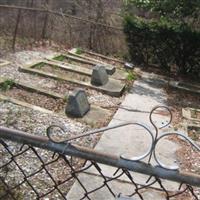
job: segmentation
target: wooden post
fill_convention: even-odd
[[[48,22],[49,14],[47,10],[46,14],[43,27],[42,34],[42,39],[46,39],[46,35]]]
[[[15,29],[13,37],[13,41],[12,46],[13,51],[15,51],[16,35],[17,37],[18,28],[21,16],[21,9],[19,9],[18,12],[16,23]]]
[[[66,23],[67,27],[67,28],[66,30],[66,26],[65,29],[65,34],[67,34],[67,30],[69,31],[68,34],[69,32],[69,47],[71,48],[73,45],[72,34],[72,30],[71,23],[70,19],[66,19],[66,17],[65,17],[63,12],[61,8],[61,11],[59,12],[61,12],[64,24],[64,27]]]
[[[42,33],[42,39],[46,39],[47,26],[48,24],[49,13],[48,9],[49,11],[48,5],[49,7],[49,0],[46,0],[47,9],[45,17],[44,22]]]

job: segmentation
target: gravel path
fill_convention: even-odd
[[[58,125],[64,128],[66,134],[62,135],[60,139],[63,139],[80,134],[91,129],[91,127],[66,117],[62,117],[55,114],[47,114],[0,100],[0,126],[3,126],[27,132],[35,135],[44,136],[46,135],[46,129],[51,125]],[[65,82],[26,73],[19,72],[18,67],[22,65],[23,66],[45,58],[46,57],[52,57],[58,52],[46,51],[47,50],[40,51],[24,51],[8,55],[5,59],[11,62],[12,64],[2,67],[0,67],[0,77],[22,82],[25,84],[45,89],[49,91],[58,93],[64,96],[78,86],[76,85]],[[99,105],[97,106],[112,107],[119,105],[122,101],[124,97],[118,98],[108,96],[94,90],[89,89],[85,89],[88,95],[89,103]],[[22,166],[25,173],[28,174],[32,173],[39,168],[41,164],[31,150],[25,154],[17,158],[18,164]],[[61,160],[49,166],[50,171],[58,182],[63,180],[63,178],[69,176],[69,168],[65,166],[62,160]],[[51,182],[47,174],[42,172],[31,181],[33,183],[39,193],[45,192],[52,187],[52,180]],[[17,169],[15,165],[11,164],[7,172],[0,170],[0,177],[6,177],[6,181],[10,184],[18,183],[23,180],[23,176]],[[95,146],[99,140],[101,133],[76,140],[71,143],[91,148]],[[22,191],[23,199],[35,199],[35,197],[26,184]],[[52,153],[42,150],[37,149],[38,152],[46,162],[52,159]],[[19,98],[25,98],[23,95],[25,93],[17,89],[6,92],[11,96]],[[0,158],[4,163],[9,160],[9,155],[0,144]],[[20,150],[20,146],[11,142],[8,142],[8,148],[14,153]],[[76,168],[80,168],[83,164],[83,160],[75,159],[72,165]],[[63,187],[66,192],[68,191],[73,183],[73,180],[69,180]],[[45,199],[62,199],[57,192],[53,194],[54,195]],[[34,102],[27,93],[25,100],[28,98],[29,104]],[[41,100],[38,95],[37,101]],[[45,104],[44,102],[36,102],[39,103]],[[44,101],[48,101],[45,97]],[[53,101],[51,105],[55,105]]]
[[[64,118],[56,116],[50,116],[47,114],[42,113],[30,109],[15,105],[11,103],[0,102],[0,125],[3,126],[15,128],[35,134],[42,135],[44,134],[47,127],[53,124],[63,125],[67,130],[67,132],[74,134],[78,134],[89,128],[88,126],[82,124],[68,118]],[[52,79],[26,73],[19,72],[18,69],[19,66],[29,64],[37,60],[40,60],[57,54],[57,52],[48,51],[24,51],[13,54],[7,55],[6,59],[12,62],[13,64],[0,68],[0,77],[4,77],[25,83],[31,85],[36,86],[52,91],[65,95],[74,89],[77,85],[55,80]],[[107,106],[111,106],[118,105],[122,101],[123,97],[119,98],[112,97],[93,90],[86,89],[87,94],[88,92],[90,102],[98,105]],[[89,146],[93,146],[96,142],[96,138],[89,138],[89,143],[86,141],[80,141],[81,144],[88,143]],[[94,144],[91,140],[95,140]]]
[[[46,128],[53,124],[63,126],[68,135],[63,135],[63,139],[82,133],[89,129],[89,127],[78,122],[73,121],[69,119],[51,115],[38,112],[30,109],[15,105],[11,103],[0,101],[0,126],[4,126],[28,132],[29,133],[41,136],[42,135],[46,136]],[[36,156],[32,151],[28,151],[28,152],[16,158],[17,163],[22,167],[24,171],[27,175],[32,173],[41,167],[41,163]],[[23,175],[19,170],[14,163],[10,163],[7,170],[3,169],[0,170],[0,177],[6,177],[7,182],[10,186],[18,183],[23,180]],[[52,182],[49,178],[48,174],[43,171],[40,173],[31,180],[31,182],[40,194],[51,188]],[[62,179],[67,177],[67,172],[69,176],[69,168],[65,166],[62,160],[60,160],[47,167],[53,175],[57,181],[62,181]],[[95,136],[91,136],[81,139],[74,141],[73,143],[84,146],[88,147],[93,148],[98,141],[99,135]],[[22,193],[23,199],[36,199],[35,193],[30,192],[30,189],[27,185],[23,187]],[[45,162],[52,161],[52,152],[37,149],[38,154],[40,155]],[[0,144],[0,157],[2,161],[1,165],[9,161],[10,156],[4,148]],[[19,150],[21,145],[15,144],[17,143],[7,142],[9,148],[13,153],[17,153]],[[82,166],[83,163],[84,162],[77,158],[73,165],[78,168]],[[70,187],[73,183],[73,179],[65,185],[64,191],[68,191]],[[56,192],[52,197],[54,199],[61,199]]]

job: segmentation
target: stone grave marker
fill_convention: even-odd
[[[97,86],[101,86],[106,84],[109,80],[109,79],[108,75],[104,66],[100,65],[96,65],[93,70],[91,80],[91,84]]]
[[[65,111],[66,115],[68,115],[74,117],[83,117],[90,109],[90,105],[88,101],[87,96],[84,90],[82,89],[75,89],[70,95],[69,93],[68,102]]]

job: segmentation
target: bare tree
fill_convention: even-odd
[[[19,22],[18,21],[17,31],[12,28],[16,26],[17,12],[19,11],[15,10],[1,9],[0,18],[0,26],[1,28],[0,35],[6,30],[12,34],[16,32],[17,37],[26,38],[30,38],[30,40],[53,40],[65,44],[69,47],[74,46],[79,46],[103,53],[114,53],[124,46],[124,37],[122,31],[111,29],[100,24],[106,24],[112,26],[121,26],[121,18],[115,14],[112,14],[119,12],[121,4],[121,0],[57,0],[59,1],[51,0],[36,0],[38,1],[30,0],[2,0],[1,4],[20,6],[32,8],[46,9],[46,12],[41,12],[32,10],[22,11]],[[60,16],[48,11],[56,11],[61,13]],[[65,14],[72,16],[73,17],[66,17]],[[84,20],[76,20],[76,17],[80,19],[86,19]]]

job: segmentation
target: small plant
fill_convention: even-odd
[[[12,88],[13,88],[13,87],[15,84],[14,80],[10,79],[8,79],[4,81],[1,85],[1,89],[2,91],[6,91]]]
[[[134,80],[136,80],[136,75],[131,69],[130,71],[129,69],[128,74],[126,78],[126,86],[125,90],[129,92],[131,90],[133,83]]]
[[[134,72],[132,71],[128,71],[127,81],[132,81],[136,79],[136,76]]]
[[[76,50],[76,54],[80,55],[81,53],[82,55],[83,51],[81,48],[77,48]]]
[[[32,68],[40,69],[45,65],[42,61],[41,63],[39,63],[33,66]]]
[[[66,58],[65,57],[64,55],[62,55],[55,57],[54,60],[61,61],[62,61]]]
[[[65,95],[64,98],[64,102],[67,102],[68,100],[68,95]]]

